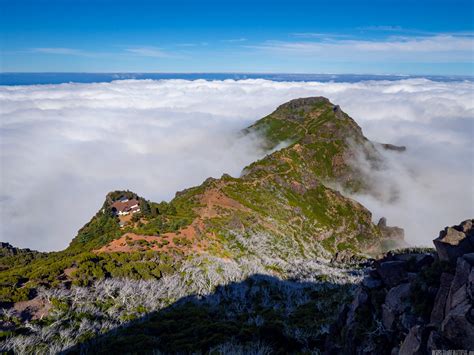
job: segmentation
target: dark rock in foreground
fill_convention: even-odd
[[[332,329],[328,339],[326,353],[364,354],[368,353],[385,354],[430,354],[435,350],[474,350],[474,277],[473,220],[467,220],[457,226],[445,228],[434,242],[437,252],[425,251],[401,253],[397,254],[389,253],[383,258],[374,262],[362,283],[349,310],[342,310],[339,322]]]
[[[448,261],[454,263],[457,259],[459,257],[467,253],[474,252],[474,235],[473,220],[466,220],[457,226],[447,227],[441,232],[438,238],[434,240],[434,244],[437,250],[440,260]]]

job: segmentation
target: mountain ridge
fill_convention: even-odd
[[[245,134],[255,133],[261,137],[269,154],[244,168],[240,177],[235,178],[225,174],[219,179],[209,178],[200,185],[177,192],[174,199],[161,205],[139,198],[144,217],[119,230],[110,226],[111,231],[101,231],[112,235],[95,244],[95,252],[109,252],[123,250],[159,250],[166,251],[178,249],[186,254],[191,250],[224,257],[237,257],[244,244],[250,244],[244,239],[259,234],[263,236],[256,243],[261,243],[263,239],[268,239],[263,247],[273,257],[282,257],[281,249],[301,249],[292,256],[322,256],[330,258],[330,254],[346,249],[351,249],[356,253],[375,253],[384,250],[380,245],[382,237],[381,230],[371,222],[371,213],[360,204],[328,186],[338,184],[350,192],[370,191],[370,180],[356,164],[356,156],[360,154],[375,167],[383,163],[382,157],[373,143],[366,138],[355,121],[324,97],[313,97],[292,100],[278,107],[275,111],[244,130]],[[108,195],[102,211],[109,212],[112,194],[139,197],[134,193],[116,191]],[[130,238],[141,243],[138,248],[132,248],[127,239],[126,233]],[[157,209],[156,216],[145,213],[151,208]],[[70,246],[81,241],[81,231]],[[275,150],[282,143],[287,146]],[[280,245],[280,249],[276,250],[273,245]],[[258,252],[251,247],[248,252]],[[95,215],[100,220],[105,216]]]

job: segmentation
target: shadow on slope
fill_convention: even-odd
[[[353,284],[340,284],[328,282],[325,275],[321,275],[318,282],[303,282],[296,280],[284,280],[268,275],[255,274],[240,282],[236,282],[217,287],[212,294],[201,296],[193,295],[182,298],[166,308],[146,315],[98,337],[92,338],[64,352],[64,354],[113,353],[247,353],[284,353],[316,350],[323,348],[330,326],[336,319],[341,305],[350,302]]]

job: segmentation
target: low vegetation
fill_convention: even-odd
[[[359,275],[318,262],[302,261],[279,265],[286,276],[282,279],[272,276],[255,260],[243,260],[239,263],[224,262],[220,259],[199,258],[191,261],[184,261],[176,272],[162,275],[160,279],[138,280],[119,277],[94,281],[86,287],[78,286],[67,288],[38,288],[38,297],[51,303],[53,308],[47,317],[24,324],[6,309],[1,316],[4,321],[15,322],[19,325],[4,340],[1,349],[11,349],[17,353],[69,351],[75,353],[90,350],[103,353],[133,351],[139,346],[142,352],[160,349],[173,352],[185,352],[198,349],[208,351],[221,346],[243,347],[262,342],[271,350],[316,350],[321,347],[325,335],[336,314],[333,310],[349,299],[355,282],[361,279]],[[320,281],[321,275],[325,275],[326,281]]]

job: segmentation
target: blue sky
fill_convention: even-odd
[[[141,1],[101,0],[94,1],[74,0],[0,0],[0,43],[1,47],[0,68],[2,72],[201,72],[251,72],[419,74],[474,75],[474,10],[472,1],[444,0],[392,1],[388,0],[370,1],[278,1],[235,1],[231,0],[211,1]]]

